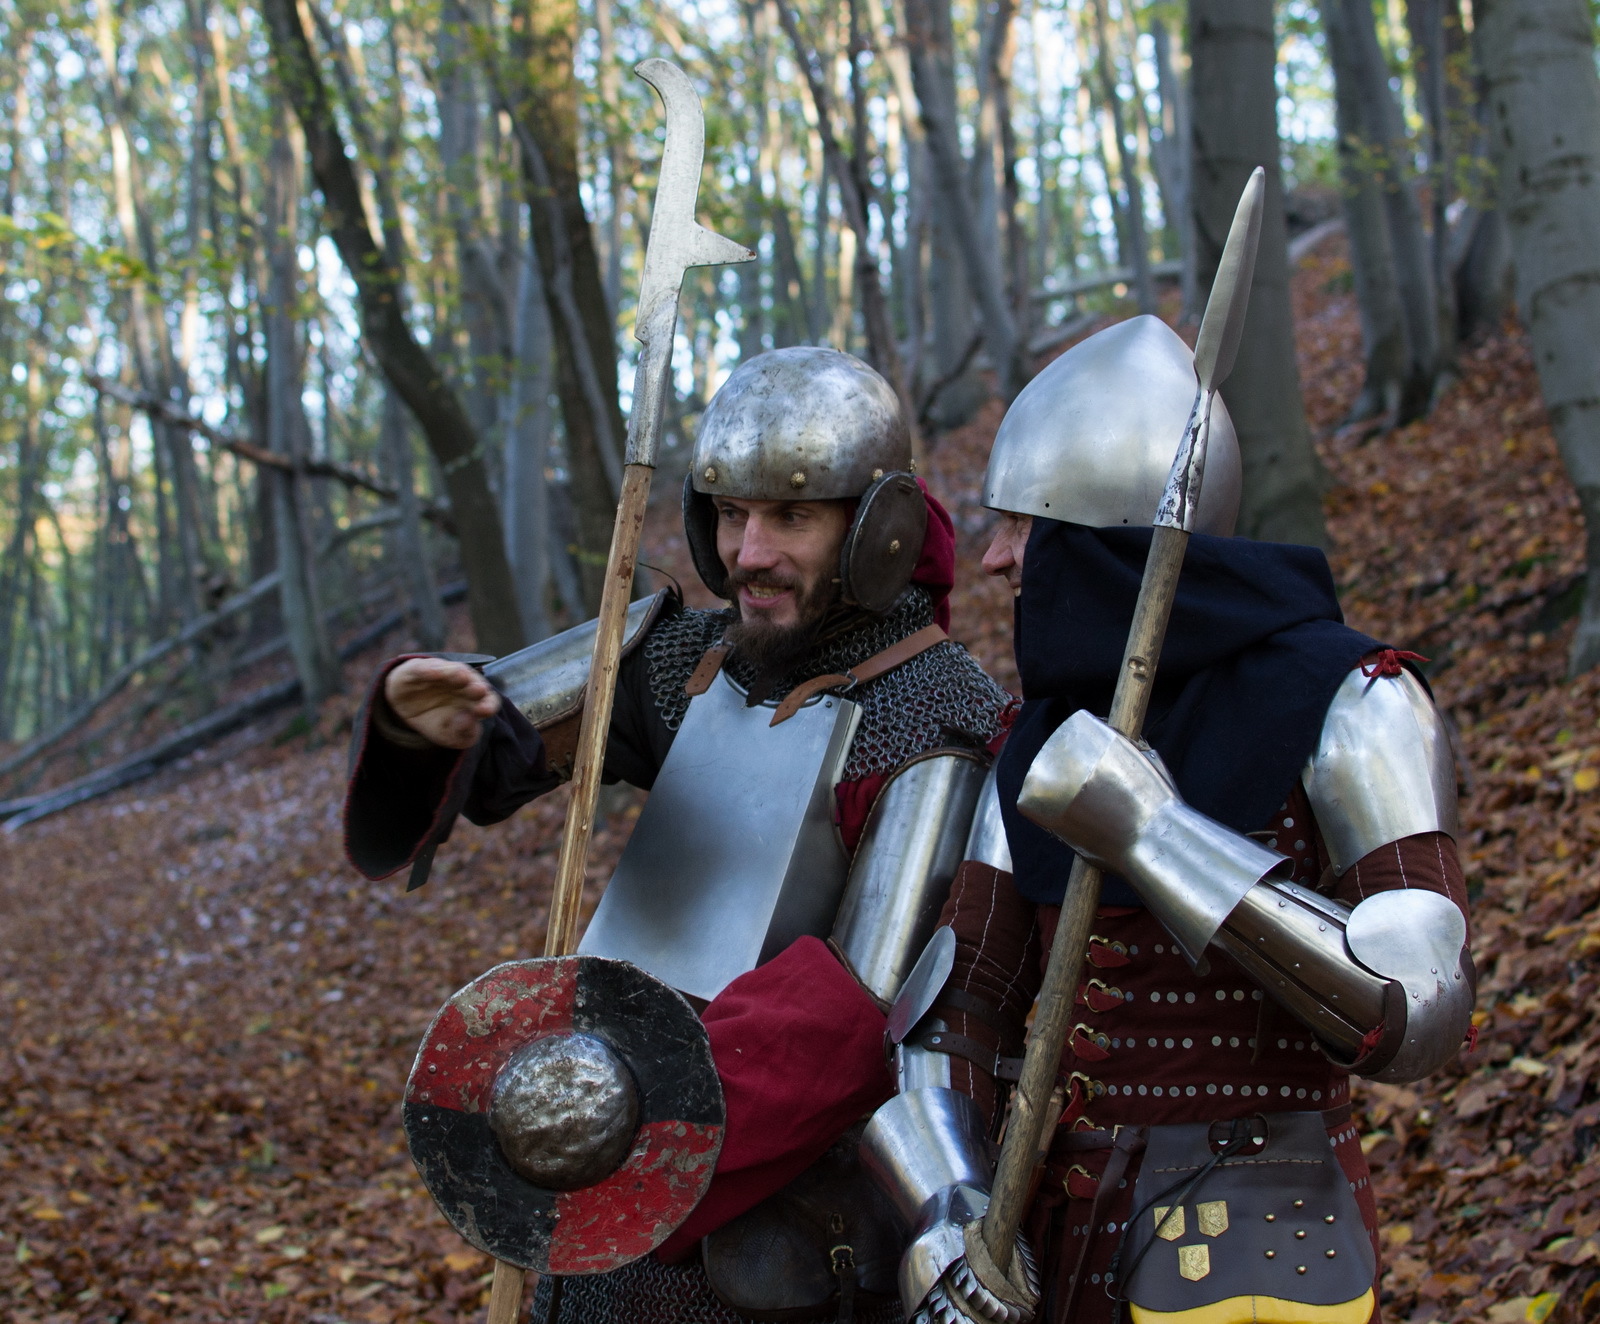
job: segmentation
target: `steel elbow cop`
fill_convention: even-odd
[[[1469,1029],[1475,986],[1464,917],[1450,898],[1419,888],[1376,893],[1352,907],[1286,880],[1288,860],[1185,805],[1159,763],[1090,713],[1079,710],[1046,741],[1025,779],[1018,810],[1092,860],[1124,877],[1177,940],[1192,965],[1204,970],[1208,948],[1223,951],[1315,1032],[1329,1057],[1341,1066],[1385,1083],[1418,1080],[1453,1058]],[[1383,845],[1423,832],[1456,832],[1454,770],[1442,722],[1420,683],[1408,674],[1367,681],[1356,671],[1338,690],[1302,779],[1338,872]]]
[[[702,581],[719,597],[729,597],[727,573],[716,550],[714,499],[719,496],[752,500],[853,500],[858,503],[840,555],[840,584],[844,600],[872,612],[886,612],[906,588],[920,556],[926,525],[926,504],[915,478],[909,428],[892,386],[870,366],[846,353],[821,347],[791,347],[760,354],[740,364],[715,395],[702,416],[683,493],[684,523],[691,554]]]

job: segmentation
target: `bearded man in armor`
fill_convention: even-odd
[[[856,1163],[859,1126],[893,1090],[883,1054],[885,1011],[932,930],[957,864],[1009,695],[945,634],[955,554],[951,519],[915,478],[907,426],[889,383],[863,362],[830,349],[790,348],[757,356],[734,371],[703,414],[684,491],[684,528],[697,571],[727,609],[691,610],[670,590],[631,607],[603,775],[652,792],[579,952],[628,959],[686,995],[701,1010],[727,1109],[725,1138],[708,1194],[659,1252],[612,1273],[562,1279],[560,1317],[592,1324],[681,1324],[754,1318],[901,1320],[894,1279],[905,1235]],[[594,623],[500,660],[446,655],[397,657],[382,669],[357,729],[346,815],[347,853],[374,880],[409,867],[416,887],[458,815],[489,825],[558,786],[570,772]],[[535,1316],[551,1304],[546,1276]]]
[[[900,1272],[904,1306],[919,1319],[1093,1324],[1122,1319],[1210,1324],[1366,1324],[1377,1319],[1378,1227],[1369,1173],[1351,1117],[1350,1075],[1413,1082],[1451,1060],[1470,1034],[1474,984],[1456,842],[1456,779],[1450,741],[1415,660],[1344,625],[1322,552],[1232,538],[1241,482],[1237,441],[1221,399],[1215,401],[1204,486],[1140,744],[1103,722],[1120,670],[1155,513],[1196,388],[1192,353],[1164,323],[1144,316],[1105,330],[1056,360],[1019,395],[996,435],[984,499],[1001,517],[984,565],[1016,592],[1016,655],[1025,699],[978,810],[981,821],[940,920],[956,937],[950,980],[897,1050],[901,1092],[869,1124],[862,1155],[916,1231]],[[984,1285],[965,1251],[964,1226],[984,1213],[992,1170],[990,1145],[1057,923],[1074,850],[1106,870],[1035,1189],[1022,1229],[1039,1260],[1033,1311]]]

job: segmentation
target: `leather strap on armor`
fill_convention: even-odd
[[[947,987],[939,993],[935,1006],[936,1010],[941,1007],[970,1016],[995,1030],[999,1037],[999,1047],[1002,1052],[1009,1048],[1020,1052],[1023,1039],[1023,1026],[1019,1021],[1006,1015],[990,1002],[962,989]]]
[[[998,1080],[1014,1082],[1020,1079],[1022,1057],[1002,1056],[973,1038],[942,1029],[928,1029],[913,1035],[908,1042],[929,1050],[963,1058]]]
[[[1085,1272],[1100,1229],[1104,1225],[1107,1210],[1122,1182],[1131,1158],[1144,1150],[1149,1128],[1142,1126],[1124,1126],[1109,1132],[1068,1132],[1069,1141],[1094,1135],[1110,1135],[1110,1154],[1098,1184],[1087,1222],[1089,1230],[1083,1240],[1069,1280],[1058,1282],[1056,1298],[1064,1304],[1056,1314],[1056,1320],[1073,1320],[1086,1276]],[[1087,1150],[1108,1147],[1102,1143],[1077,1146]],[[1060,1268],[1065,1273],[1067,1262],[1063,1259]]]
[[[720,671],[731,649],[731,643],[720,642],[709,648],[684,684],[684,693],[692,697],[704,694]]]
[[[853,689],[890,671],[947,639],[946,633],[937,625],[929,625],[904,638],[852,668],[846,673],[817,676],[798,685],[778,705],[770,724],[775,726],[791,717],[803,704],[816,695],[830,689],[844,687]]]

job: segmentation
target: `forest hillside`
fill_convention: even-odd
[[[489,831],[460,827],[421,893],[362,882],[342,859],[339,816],[349,719],[377,653],[356,659],[312,732],[279,714],[131,789],[0,836],[0,1004],[6,1024],[0,1091],[0,1315],[19,1324],[76,1321],[449,1321],[479,1318],[491,1264],[445,1227],[403,1152],[398,1099],[416,1044],[440,1001],[495,961],[539,952],[564,800],[559,794]],[[1418,1088],[1363,1087],[1356,1097],[1389,1239],[1384,1311],[1388,1321],[1574,1324],[1600,1316],[1600,1042],[1595,1023],[1600,990],[1600,672],[1564,678],[1585,550],[1577,501],[1558,462],[1524,336],[1513,330],[1463,351],[1458,375],[1428,419],[1391,432],[1336,427],[1362,383],[1360,331],[1347,258],[1337,237],[1302,260],[1293,278],[1300,372],[1322,463],[1334,570],[1352,624],[1424,657],[1439,699],[1458,727],[1465,793],[1462,850],[1475,903],[1473,948],[1481,976],[1477,1046],[1452,1070]],[[975,497],[1001,405],[994,403],[931,449],[931,482],[956,516],[966,577],[957,595],[954,634],[1009,683],[1009,599],[973,576],[990,521]],[[596,890],[638,810],[635,801],[617,797],[592,857]],[[647,560],[683,572],[670,499],[654,513]],[[469,644],[464,613],[451,626],[457,644]]]

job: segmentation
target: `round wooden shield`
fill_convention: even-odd
[[[433,1019],[407,1082],[403,1113],[410,1154],[425,1184],[448,1221],[468,1243],[510,1264],[563,1276],[613,1271],[652,1251],[680,1226],[707,1190],[722,1143],[726,1111],[705,1028],[680,994],[628,962],[587,955],[508,962],[486,972],[453,996]],[[569,1033],[585,1034],[605,1043],[625,1064],[638,1090],[639,1124],[632,1148],[619,1168],[591,1186],[561,1192],[536,1186],[511,1167],[489,1125],[490,1096],[497,1076],[512,1054],[538,1039]]]

